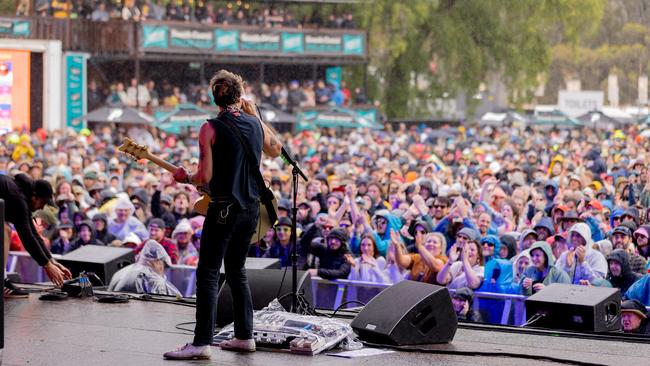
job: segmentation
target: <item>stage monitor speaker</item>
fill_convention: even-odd
[[[281,264],[280,259],[276,258],[263,258],[249,257],[246,258],[245,267],[248,270],[255,269],[253,270],[270,269],[281,269]],[[225,272],[225,267],[222,263],[220,270],[222,277]]]
[[[361,340],[377,344],[408,345],[439,343],[447,343],[452,341],[457,329],[457,317],[447,288],[420,282],[408,281],[402,281],[382,291],[367,304],[352,322],[352,327],[359,336]]]
[[[77,277],[81,271],[94,272],[101,280],[106,287],[111,279],[114,274],[121,269],[135,262],[135,255],[132,249],[124,248],[109,247],[97,245],[86,245],[62,256],[58,261],[72,272],[73,277]],[[92,276],[91,281],[95,285],[102,285],[93,282]]]
[[[543,290],[533,295],[526,300],[526,314],[531,326],[544,328],[581,331],[598,332],[618,331],[621,327],[620,311],[621,297],[619,289],[615,288],[561,284],[556,283],[548,286]],[[537,320],[533,321],[535,316],[542,316]]]
[[[292,273],[290,267],[287,271],[278,269],[253,269],[247,268],[247,277],[252,297],[253,305],[253,310],[260,310],[265,307],[274,299],[291,293],[292,283]],[[230,288],[226,280],[219,290],[217,309],[217,326],[222,327],[233,322],[233,308]],[[297,287],[298,291],[307,301],[313,307],[313,296],[311,284],[311,278],[307,271],[298,271],[298,282]],[[289,295],[282,298],[281,303],[285,309],[289,310],[291,306],[291,296]]]

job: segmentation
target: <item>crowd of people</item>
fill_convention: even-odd
[[[272,27],[353,29],[357,27],[353,14],[349,12],[332,13],[324,15],[317,10],[310,14],[302,14],[298,16],[287,7],[278,7],[258,6],[254,4],[242,4],[238,7],[215,1],[197,1],[127,0],[122,1],[106,0],[36,0],[31,8],[32,0],[19,0],[16,12],[18,16],[35,14],[57,18],[63,18],[84,19],[104,22],[114,19],[120,19],[126,21],[174,21],[194,23],[225,25],[244,25],[268,28]]]
[[[325,279],[349,279],[389,284],[407,279],[442,285],[455,291],[454,306],[465,320],[494,319],[493,309],[471,309],[472,291],[532,295],[555,283],[619,288],[625,302],[624,330],[647,333],[645,306],[650,306],[649,242],[650,232],[650,141],[637,126],[611,132],[591,129],[539,130],[509,127],[499,128],[468,126],[447,129],[451,138],[441,138],[432,128],[401,126],[395,130],[317,130],[283,135],[284,145],[296,156],[311,180],[299,186],[297,221],[299,267]],[[133,248],[138,253],[150,242],[158,243],[170,258],[159,258],[163,263],[196,265],[203,217],[193,212],[192,203],[198,194],[193,186],[176,183],[169,174],[155,165],[132,161],[116,151],[124,135],[136,132],[106,128],[96,131],[38,131],[32,134],[8,134],[0,137],[0,173],[30,175],[33,179],[48,178],[54,187],[58,209],[47,207],[33,214],[38,231],[53,253],[63,254],[85,245],[107,245]],[[262,165],[263,175],[279,199],[279,220],[264,238],[250,247],[249,256],[275,258],[285,267],[290,265],[291,170],[281,159],[265,159]],[[196,134],[180,137],[152,129],[138,131],[138,138],[148,140],[152,152],[175,164],[196,170],[199,154]],[[360,290],[354,296],[365,301],[374,294]],[[15,233],[11,243],[13,251],[23,249]]]
[[[140,82],[133,77],[129,82],[115,81],[103,87],[95,80],[91,80],[88,85],[88,107],[90,111],[107,103],[120,103],[128,106],[144,108],[163,106],[168,107],[174,107],[180,104],[192,103],[202,107],[213,105],[207,90],[207,86],[190,83],[183,86],[174,85],[168,79],[164,79],[160,82],[150,79]],[[253,84],[245,86],[245,97],[255,103],[269,105],[279,110],[294,114],[301,108],[308,108],[327,105],[341,107],[345,107],[355,104],[367,104],[368,100],[361,87],[350,90],[344,80],[339,85],[319,79],[315,81],[309,80],[302,81],[294,80],[287,82],[262,83],[258,85]]]

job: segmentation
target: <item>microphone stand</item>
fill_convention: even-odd
[[[297,249],[297,214],[298,210],[297,205],[297,194],[298,190],[299,176],[306,182],[308,182],[308,178],[300,168],[297,162],[293,160],[289,153],[282,146],[281,159],[287,164],[292,166],[292,209],[291,232],[290,236],[291,252],[292,274],[292,285],[291,296],[292,300],[291,307],[291,311],[298,314],[298,307],[297,270],[297,262],[298,258]],[[262,119],[262,115],[257,105],[256,104],[257,111],[260,119],[263,123],[267,123]]]
[[[290,241],[292,248],[291,260],[292,264],[292,308],[293,312],[298,313],[298,309],[297,302],[298,304],[297,275],[297,262],[298,258],[297,249],[297,214],[298,210],[297,206],[298,174],[306,183],[308,180],[306,176],[295,161],[288,159],[288,153],[285,161],[292,166],[292,188],[293,192],[292,197],[292,226],[291,230]]]

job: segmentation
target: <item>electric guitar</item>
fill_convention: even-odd
[[[170,163],[151,153],[148,147],[137,143],[133,140],[129,138],[125,138],[122,144],[118,148],[119,151],[127,154],[136,159],[146,159],[173,174],[180,168]],[[257,242],[264,237],[268,229],[272,228],[276,222],[271,222],[269,213],[266,206],[260,202],[260,212],[255,234],[251,237],[251,243]],[[210,201],[209,188],[196,186],[197,190],[201,193],[201,197],[195,201],[193,207],[194,211],[202,215],[207,215],[208,208]],[[273,208],[277,216],[277,199],[273,198]]]

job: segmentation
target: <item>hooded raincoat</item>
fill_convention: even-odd
[[[579,284],[580,280],[587,280],[591,282],[598,279],[604,279],[608,270],[608,264],[603,254],[593,249],[593,241],[591,237],[591,231],[588,225],[584,223],[576,223],[569,231],[569,239],[573,231],[577,233],[584,239],[586,243],[585,247],[586,253],[584,261],[580,264],[576,257],[572,265],[568,265],[567,260],[567,256],[570,251],[565,251],[556,262],[556,267],[561,270],[565,271],[571,279],[571,283],[575,284]]]

